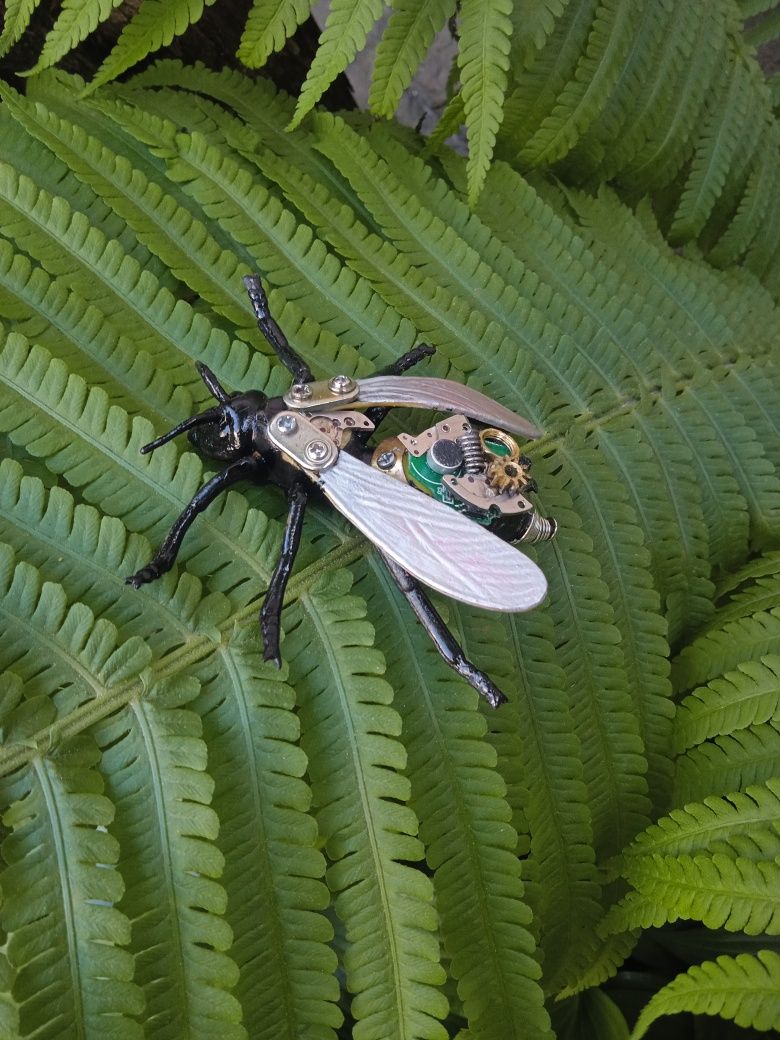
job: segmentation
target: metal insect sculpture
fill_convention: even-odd
[[[435,351],[426,344],[413,349],[373,377],[354,380],[344,374],[315,382],[308,366],[292,348],[269,311],[267,298],[257,274],[243,278],[261,331],[295,380],[287,395],[271,398],[257,390],[228,393],[202,362],[196,367],[217,405],[187,419],[140,450],[146,454],[187,430],[190,442],[201,455],[227,463],[196,494],[174,523],[152,561],[125,581],[137,588],[171,569],[191,522],[222,492],[239,481],[276,485],[287,492],[289,509],[280,555],[259,613],[265,659],[280,665],[280,617],[285,590],[299,546],[306,502],[312,493],[321,493],[375,545],[387,569],[446,662],[495,708],[506,699],[489,677],[471,663],[422,588],[421,583],[468,604],[508,612],[529,610],[542,602],[548,586],[542,571],[510,542],[538,542],[554,537],[556,521],[540,516],[526,495],[537,489],[529,474],[531,461],[521,453],[514,436],[534,438],[541,434],[531,423],[478,392],[448,379],[404,376],[404,372]],[[414,437],[402,432],[371,447],[366,443],[393,406],[417,407],[447,413],[446,418]]]

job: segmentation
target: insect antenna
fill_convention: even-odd
[[[217,378],[210,368],[200,361],[195,364],[198,372],[210,393],[214,396],[219,403],[223,404],[229,401],[229,396],[219,382]]]
[[[184,420],[165,434],[140,448],[140,453],[145,454],[150,453],[162,445],[173,439],[181,433],[186,431],[194,427],[213,421],[220,417],[220,409],[216,408],[212,408],[204,412],[188,418]]]

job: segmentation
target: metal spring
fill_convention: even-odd
[[[485,458],[479,434],[471,425],[468,430],[456,439],[463,452],[465,473],[470,474],[481,473],[485,466]]]
[[[543,517],[534,511],[528,527],[522,536],[521,540],[530,544],[547,541],[553,538],[557,530],[557,522],[552,518]]]

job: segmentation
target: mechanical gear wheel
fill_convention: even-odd
[[[500,493],[508,492],[515,493],[523,490],[529,482],[527,468],[518,460],[507,456],[500,457],[496,456],[490,459],[486,469],[486,481],[489,486]]]

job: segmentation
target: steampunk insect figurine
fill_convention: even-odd
[[[289,508],[281,552],[259,615],[266,659],[281,665],[279,644],[281,604],[299,545],[306,503],[311,493],[321,493],[373,542],[389,572],[446,662],[496,708],[505,698],[489,677],[469,661],[419,583],[475,606],[509,612],[530,610],[543,600],[548,586],[541,569],[509,543],[542,541],[554,537],[556,521],[540,516],[527,496],[537,488],[529,475],[530,460],[521,453],[514,436],[536,438],[540,432],[529,422],[476,391],[450,380],[402,375],[434,350],[427,345],[415,348],[371,378],[354,380],[344,375],[314,382],[310,369],[290,345],[272,315],[258,275],[244,277],[259,328],[295,380],[287,395],[271,398],[257,390],[227,393],[211,370],[199,362],[198,371],[218,404],[189,418],[140,450],[147,454],[186,430],[193,447],[202,455],[227,465],[201,488],[180,515],[150,563],[125,580],[137,588],[171,569],[190,524],[219,494],[238,481],[275,484],[287,492]],[[403,432],[370,447],[367,442],[392,406],[416,407],[447,413],[446,418],[414,437]]]

